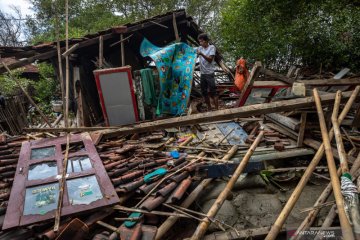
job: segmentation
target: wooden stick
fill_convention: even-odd
[[[103,38],[102,34],[99,38],[99,68],[101,69],[103,66]]]
[[[72,44],[71,48],[70,48],[63,53],[62,56],[65,57],[69,56],[72,52],[73,52],[79,47],[79,43],[77,43],[73,45]]]
[[[259,134],[240,163],[236,169],[234,173],[227,184],[225,188],[218,197],[212,206],[207,213],[207,217],[206,217],[202,220],[205,220],[199,224],[196,230],[191,238],[193,240],[198,240],[202,238],[206,232],[210,224],[210,222],[209,218],[214,218],[217,213],[226,199],[235,184],[241,173],[242,173],[246,166],[252,154],[253,153],[263,137],[264,133],[264,130],[261,130]]]
[[[320,98],[316,88],[313,91],[313,93],[317,109],[319,120],[323,141],[325,148],[325,152],[328,164],[329,171],[332,185],[337,207],[342,233],[344,239],[354,239],[354,235],[352,231],[352,228],[347,218],[344,206],[344,200],[341,191],[340,185],[340,181],[337,175],[335,161],[332,153],[330,139],[328,134],[327,129]],[[334,106],[334,108],[338,108],[340,104],[340,100],[338,103],[339,104]],[[334,110],[335,112],[339,110]]]
[[[176,17],[175,13],[173,13],[173,25],[175,37],[176,42],[179,42],[180,40],[180,39],[177,26]]]
[[[65,113],[64,117],[65,123],[65,127],[69,127],[69,58],[70,57],[66,56],[66,72],[65,77],[66,81],[65,86]],[[65,28],[66,42],[65,40],[66,46],[65,48],[67,52],[69,48],[68,35],[68,16],[68,0],[66,0],[65,3],[65,15],[66,21]]]
[[[59,229],[61,213],[61,211],[63,199],[65,184],[65,180],[67,171],[67,167],[69,152],[70,139],[70,135],[68,132],[67,136],[66,145],[66,149],[63,162],[63,170],[61,174],[60,185],[58,200],[57,208],[55,213],[55,217],[54,232],[57,232]]]
[[[121,54],[121,66],[125,66],[125,59],[124,40],[123,34],[120,34],[120,38]]]
[[[29,101],[35,108],[39,113],[43,119],[49,127],[52,127],[49,121],[42,111],[41,110],[36,104],[31,97],[16,78],[16,77],[13,76],[12,72],[5,63],[6,62],[2,62],[3,66],[5,67],[8,72],[11,79],[18,85],[21,90],[25,95],[28,99]]]
[[[163,203],[163,205],[175,211],[190,217],[191,218],[192,218],[201,222],[204,221],[200,218],[196,217],[195,216],[188,213],[182,210],[177,208],[165,203]]]
[[[197,198],[206,187],[211,183],[212,179],[205,179],[197,186],[181,204],[180,206],[186,208],[190,206]],[[179,217],[169,217],[158,229],[155,239],[158,240],[164,239],[162,238],[177,221]],[[222,160],[227,161],[237,152],[232,149],[230,149],[228,153],[222,159]]]
[[[333,201],[328,201],[330,202],[325,202],[321,204],[319,204],[316,206],[311,207],[309,208],[305,208],[300,210],[300,213],[302,213],[315,210],[315,209],[319,210],[324,207],[328,206],[332,205],[331,206],[335,203],[337,202]]]
[[[180,147],[185,146],[190,143],[193,139],[193,136],[188,137],[184,142],[183,142],[179,144]]]
[[[347,139],[350,143],[352,146],[352,147],[356,149],[357,148],[352,140],[349,135],[347,131],[342,127],[341,128],[341,129],[344,133]]]
[[[101,221],[97,221],[96,223],[110,230],[118,233],[119,235],[120,233],[120,231],[115,227],[111,225]]]
[[[301,115],[301,120],[299,132],[297,141],[297,145],[298,147],[302,147],[303,145],[304,136],[306,125],[307,114],[306,112],[302,112]]]
[[[294,206],[299,198],[311,175],[314,170],[323,156],[324,152],[324,144],[321,144],[312,160],[308,166],[301,179],[289,198],[283,209],[278,217],[275,222],[265,240],[275,240],[280,231],[281,231],[282,227]],[[360,86],[357,86],[351,95],[349,99],[341,113],[338,119],[338,122],[341,123],[344,119],[358,95],[360,90]],[[329,138],[332,139],[334,132],[332,128],[329,133]]]
[[[218,147],[232,132],[237,128],[234,128],[230,130],[217,144]]]
[[[331,119],[333,125],[334,133],[336,141],[338,152],[340,159],[340,165],[342,170],[342,174],[347,173],[349,172],[347,155],[343,144],[342,137],[338,120],[338,114],[341,98],[341,91],[337,91],[336,95],[335,102]]]
[[[164,25],[154,21],[148,21],[150,22],[161,27],[168,29],[168,27]]]
[[[134,208],[130,208],[118,205],[117,205],[113,207],[115,208],[114,209],[122,211],[131,212],[137,212],[146,214],[150,214],[164,216],[173,216],[185,218],[192,218],[188,216],[183,214],[172,213],[159,211],[148,211],[140,209]]]
[[[169,145],[165,145],[166,148],[172,148],[176,149],[174,148],[185,149],[196,150],[208,152],[220,152],[224,153],[228,152],[226,150],[216,149],[207,148],[199,147],[183,146],[177,146]]]
[[[111,47],[115,46],[127,40],[133,36],[133,34],[129,35],[128,37],[124,38],[123,39],[112,44],[109,46]]]

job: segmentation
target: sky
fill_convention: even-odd
[[[31,5],[28,0],[0,0],[0,9],[5,12],[8,13],[13,13],[11,6],[15,6],[20,7],[22,15],[24,16],[33,14],[33,11],[30,9]]]

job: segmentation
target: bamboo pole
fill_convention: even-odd
[[[184,208],[188,208],[197,198],[207,186],[211,183],[212,179],[204,179],[189,195],[181,204],[180,206]],[[159,240],[163,239],[164,236],[177,221],[180,218],[172,216],[167,219],[158,229],[155,239]],[[237,146],[233,146],[228,152],[222,159],[222,160],[226,161],[230,160],[233,155],[235,154],[238,147]]]
[[[60,185],[57,208],[55,213],[55,217],[54,232],[57,232],[59,229],[61,213],[61,211],[63,199],[65,184],[65,179],[67,171],[67,167],[69,152],[70,139],[70,135],[71,134],[67,133],[66,148],[63,163],[63,167],[61,175],[60,184]]]
[[[253,153],[263,137],[264,133],[264,130],[261,130],[259,134],[253,143],[250,147],[247,153],[242,160],[236,169],[234,173],[227,184],[225,188],[218,197],[212,206],[207,213],[207,217],[206,217],[202,220],[205,220],[199,224],[196,230],[191,238],[193,240],[198,240],[202,238],[206,232],[211,222],[210,222],[209,218],[214,218],[217,213],[232,189],[238,178],[245,168],[252,154]]]
[[[334,133],[336,141],[338,152],[340,159],[340,166],[342,171],[342,175],[349,172],[347,154],[346,154],[342,139],[342,136],[339,123],[338,120],[338,113],[341,100],[341,91],[337,91],[335,99],[335,102],[331,119],[333,125]]]
[[[17,79],[13,76],[12,72],[5,63],[6,62],[2,62],[3,66],[5,67],[8,72],[11,79],[18,85],[21,90],[25,95],[28,99],[29,101],[35,108],[39,113],[43,119],[50,128],[52,127],[49,121],[42,111],[41,110],[33,100],[26,90],[23,87]]]
[[[66,74],[65,79],[66,77],[65,94],[65,116],[64,114],[65,126],[66,128],[69,127],[69,119],[68,121],[69,115],[69,56],[67,56],[65,57],[66,61]],[[68,11],[68,0],[66,0],[65,3],[65,7],[66,27],[66,47],[65,47],[67,52],[69,50],[68,33],[68,20],[69,16]]]
[[[265,239],[268,240],[275,240],[291,211],[295,205],[301,194],[303,189],[308,181],[312,173],[318,164],[322,157],[324,153],[324,144],[321,144],[312,160],[308,166],[301,179],[289,198],[283,209],[279,215],[271,229]],[[339,124],[343,121],[355,100],[360,91],[360,86],[357,86],[351,95],[349,99],[341,113],[338,119]],[[332,139],[334,134],[333,128],[329,133],[329,138]]]
[[[320,97],[316,88],[313,91],[314,97],[318,114],[321,131],[323,140],[323,144],[325,145],[325,152],[329,170],[332,185],[337,207],[342,233],[344,239],[354,239],[354,235],[350,224],[347,218],[344,206],[344,200],[341,191],[340,185],[340,181],[337,175],[335,161],[332,153],[330,139],[328,134],[325,120],[321,103]],[[340,104],[340,101],[337,105],[333,107],[338,108]],[[335,113],[338,110],[334,110]]]
[[[63,115],[65,115],[65,109],[64,100],[65,96],[64,89],[64,82],[62,64],[62,59],[61,52],[60,39],[59,20],[58,11],[56,8],[55,19],[55,26],[57,46],[57,52],[58,64],[59,76],[61,91],[61,98],[63,105],[62,104],[63,111]]]

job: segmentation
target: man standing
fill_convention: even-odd
[[[213,100],[216,111],[218,108],[218,97],[216,91],[216,87],[214,73],[215,68],[214,64],[214,60],[216,51],[215,45],[209,45],[209,38],[207,34],[203,33],[198,36],[198,40],[200,45],[197,50],[197,54],[199,58],[200,64],[200,69],[201,75],[200,79],[201,87],[201,91],[208,109],[208,110],[212,110],[211,109],[210,97]]]

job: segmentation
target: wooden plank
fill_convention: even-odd
[[[344,79],[323,79],[305,80],[297,80],[297,82],[300,82],[310,86],[337,86],[350,85],[348,86],[360,85],[360,78],[348,78]]]
[[[141,123],[125,126],[114,127],[106,129],[107,128],[78,128],[74,129],[70,128],[54,128],[50,129],[46,128],[40,129],[25,129],[29,132],[58,132],[87,131],[104,130],[104,136],[108,137],[128,134],[152,131],[167,128],[191,125],[210,122],[227,120],[260,115],[270,113],[287,111],[302,108],[314,107],[314,102],[313,97],[305,97],[305,98],[286,100],[275,102],[258,104],[228,109],[202,113],[174,118],[171,118],[149,122]],[[322,96],[322,104],[333,104],[335,96],[335,94],[326,94]],[[344,92],[342,100],[348,100],[352,92]]]
[[[266,114],[266,117],[272,119],[270,120],[275,121],[291,129],[292,130],[296,131],[298,130],[300,126],[300,122],[296,119],[289,117],[287,117],[277,113],[269,113],[271,114]]]
[[[297,141],[297,145],[298,147],[302,147],[303,146],[303,142],[306,125],[307,113],[308,112],[302,112],[301,114],[300,127],[298,136]]]
[[[175,13],[173,13],[173,25],[174,31],[176,42],[179,42],[180,40],[179,34],[177,26],[176,17]]]

